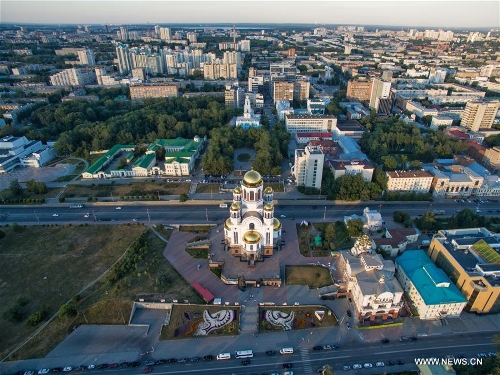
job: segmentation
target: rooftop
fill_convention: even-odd
[[[450,280],[444,271],[436,266],[423,250],[413,250],[405,252],[396,259],[396,263],[411,281],[427,305],[433,305],[451,303],[466,303],[467,299],[462,294],[456,286]]]

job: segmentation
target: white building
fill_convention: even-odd
[[[285,120],[285,116],[294,114],[294,110],[289,101],[285,100],[281,100],[283,101],[277,101],[276,104],[276,108],[277,114],[279,121],[283,121]]]
[[[297,186],[302,186],[315,188],[319,190],[321,187],[324,159],[324,155],[319,147],[307,146],[303,149],[299,149],[295,150],[295,157],[294,164],[291,171],[293,176],[295,177],[295,182]]]
[[[95,65],[95,58],[94,54],[92,50],[87,48],[78,51],[78,57],[81,65]]]
[[[88,85],[95,84],[97,81],[95,73],[93,70],[82,68],[83,69],[73,68],[71,69],[66,69],[60,72],[50,76],[50,81],[51,85],[58,86],[75,86]]]
[[[428,115],[433,116],[437,116],[438,114],[438,110],[434,108],[428,108],[424,106],[417,102],[409,101],[406,106],[406,110],[407,110],[413,113],[418,117],[421,118]]]
[[[434,130],[438,130],[440,126],[441,127],[447,127],[452,125],[454,120],[450,117],[442,115],[437,115],[439,116],[434,116],[431,121],[430,128]]]
[[[337,123],[337,118],[332,115],[286,115],[285,118],[287,132],[293,134],[299,132],[327,132],[332,133]]]
[[[416,170],[414,171],[387,171],[386,174],[388,178],[387,191],[396,191],[420,193],[428,193],[431,187],[433,179],[433,175],[426,171],[420,170]]]
[[[256,261],[259,261],[266,257],[272,256],[275,248],[279,246],[281,239],[281,222],[274,216],[273,193],[272,188],[268,187],[264,190],[262,177],[257,171],[251,170],[244,175],[241,187],[236,187],[233,191],[233,202],[230,208],[230,216],[225,222],[224,228],[225,242],[231,251],[231,254],[238,257],[242,260],[247,261],[249,266],[254,266]]]
[[[236,127],[240,127],[246,130],[250,128],[260,128],[261,126],[260,118],[261,118],[260,114],[254,114],[250,101],[248,93],[245,98],[244,111],[243,116],[236,117]]]
[[[396,259],[397,277],[406,294],[409,299],[412,306],[417,312],[420,319],[434,319],[459,316],[462,311],[467,304],[467,300],[455,285],[441,269],[436,266],[423,250],[405,251],[401,256]]]
[[[353,175],[360,174],[366,182],[371,182],[373,177],[374,167],[367,160],[355,159],[349,160],[329,160],[328,165],[333,173],[335,179],[347,174]]]
[[[468,197],[474,194],[482,185],[485,178],[470,168],[459,165],[451,165],[451,166],[440,168],[437,166],[427,168],[429,172],[433,175],[432,190],[433,196],[440,197]]]
[[[5,173],[18,166],[23,165],[22,159],[30,156],[33,153],[41,153],[40,163],[33,163],[33,166],[39,167],[49,160],[50,155],[43,152],[45,148],[39,140],[30,141],[25,137],[6,136],[0,139],[0,174]],[[31,164],[27,161],[27,165]]]
[[[461,126],[472,130],[473,131],[477,131],[484,128],[491,128],[496,115],[500,106],[500,101],[493,101],[491,102],[468,102],[466,105],[465,110],[463,114],[461,122]]]
[[[403,294],[403,289],[394,275],[395,271],[394,263],[390,260],[385,260],[378,254],[373,255],[366,253],[362,253],[357,256],[345,251],[341,251],[341,260],[345,267],[345,275],[348,282],[348,289],[353,305],[355,314],[354,315],[359,322],[381,320],[394,319],[398,317],[403,304],[402,298]]]
[[[377,78],[374,78],[372,84],[372,88],[370,98],[370,104],[369,102],[370,107],[378,111],[380,102],[380,99],[385,99],[389,98],[390,93],[391,89],[391,82],[382,80]]]
[[[375,210],[370,210],[369,207],[365,207],[363,211],[364,227],[370,231],[376,231],[382,228],[385,223],[383,220],[381,215],[379,211]]]

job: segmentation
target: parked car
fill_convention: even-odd
[[[39,375],[43,374],[46,374],[50,372],[50,369],[46,368],[44,368],[39,370],[38,369],[38,373]]]
[[[390,342],[391,341],[387,338],[383,338],[381,341],[382,344],[386,344]]]
[[[242,365],[250,365],[251,362],[250,359],[246,359],[242,361],[241,360]]]
[[[63,368],[64,373],[65,372],[69,372],[73,370],[73,367],[71,366],[67,366]]]
[[[147,367],[143,369],[143,373],[151,373],[152,371],[152,367]]]
[[[276,351],[274,350],[270,350],[266,351],[266,353],[267,355],[272,356],[276,354]]]
[[[291,363],[283,363],[283,368],[288,369],[292,368],[293,366],[293,364]]]
[[[207,361],[211,361],[214,360],[214,356],[212,355],[207,355],[203,357],[203,360]]]
[[[318,351],[319,351],[323,350],[323,346],[319,345],[317,345],[313,347],[313,350]]]

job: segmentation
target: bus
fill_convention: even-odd
[[[235,357],[238,358],[253,358],[253,351],[251,350],[245,350],[241,351],[236,351],[235,353]]]
[[[435,215],[443,215],[445,214],[445,210],[432,210],[431,212]]]

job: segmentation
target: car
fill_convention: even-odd
[[[63,368],[64,373],[65,372],[69,372],[73,370],[73,367],[71,366],[67,366]]]
[[[488,356],[484,353],[478,353],[477,356],[477,358],[485,358]]]
[[[161,360],[157,360],[155,363],[155,365],[162,365],[167,363],[167,360],[165,359],[159,359]]]
[[[391,360],[390,360],[385,363],[389,366],[394,366],[395,364],[396,363]]]
[[[55,217],[59,217],[59,214],[57,213],[55,213],[51,216]]]
[[[60,367],[54,367],[56,368],[52,368],[51,371],[51,372],[58,373],[56,372],[61,372],[62,370],[62,368]],[[33,375],[31,374],[26,374],[26,373],[23,375]]]
[[[364,363],[363,367],[366,368],[371,368],[373,367],[372,363],[366,362],[368,363]]]
[[[148,361],[145,361],[145,365],[147,366],[151,366],[155,365],[155,361],[150,360],[146,360]]]
[[[84,365],[80,365],[76,367],[75,370],[76,371],[82,371],[86,369],[86,366]]]
[[[178,360],[178,363],[184,363],[188,361],[188,358],[182,358]]]
[[[43,374],[46,374],[50,372],[50,369],[46,368],[44,368],[39,370],[38,371],[37,373],[40,375]]]
[[[376,363],[376,367],[384,367],[385,365],[385,363],[381,361],[377,362]]]
[[[415,336],[410,336],[409,339],[411,341],[417,341],[417,337]]]
[[[364,367],[360,364],[355,364],[351,367],[354,369],[361,369]]]
[[[207,355],[203,357],[203,360],[207,361],[211,361],[214,360],[214,356],[212,355]]]
[[[490,357],[497,357],[497,353],[495,352],[489,352],[488,355]]]
[[[348,330],[349,329],[350,331],[351,327],[351,326],[349,322],[346,322],[346,326]]]
[[[344,365],[343,368],[344,371],[347,371],[351,369],[352,368],[348,365]]]
[[[340,347],[340,345],[338,344],[334,344],[333,347],[333,349],[339,349]]]
[[[328,344],[327,345],[323,345],[323,349],[326,350],[332,350],[333,348],[333,346]]]
[[[404,342],[410,340],[405,336],[401,336],[399,339],[400,342]]]
[[[402,365],[405,363],[403,362],[405,361],[399,360],[395,363],[398,365]]]
[[[23,374],[24,375],[34,375],[35,371],[31,370],[26,370],[28,371],[24,371]]]
[[[200,361],[200,357],[192,357],[191,359],[190,357],[190,362],[196,362]]]
[[[383,338],[381,341],[382,344],[386,344],[390,342],[391,341],[387,338]]]
[[[282,374],[285,375],[293,375],[294,374],[293,371],[286,371]]]
[[[90,215],[91,214],[87,213],[84,215],[84,218],[88,218]]]
[[[318,351],[319,351],[323,350],[323,346],[319,345],[317,345],[313,347],[313,350]]]
[[[118,367],[118,365],[116,364],[110,364],[108,367],[108,368],[113,369]]]
[[[97,369],[103,369],[108,368],[108,364],[99,364],[97,367]]]
[[[293,367],[292,363],[283,363],[282,367],[286,369],[289,369]]]
[[[246,360],[241,361],[242,365],[250,365],[251,361],[248,359],[244,359]]]
[[[286,218],[286,215],[280,215],[280,218]]]
[[[121,368],[125,368],[129,367],[129,362],[123,362],[121,363],[120,363],[119,367]]]
[[[152,371],[152,367],[147,367],[143,369],[143,373],[151,373]]]
[[[135,362],[131,362],[130,365],[132,367],[138,367],[140,366],[140,362],[138,361],[133,361]]]
[[[352,314],[350,310],[347,310],[346,313],[348,317],[352,317]]]
[[[89,370],[95,369],[96,366],[92,364],[90,365],[88,365],[87,368]]]
[[[133,222],[139,222],[139,219],[137,218],[132,219]]]
[[[123,207],[120,206],[116,207],[116,210],[121,210],[122,208]]]
[[[266,350],[266,355],[272,356],[276,354],[276,351],[274,350],[268,350],[267,352]]]

